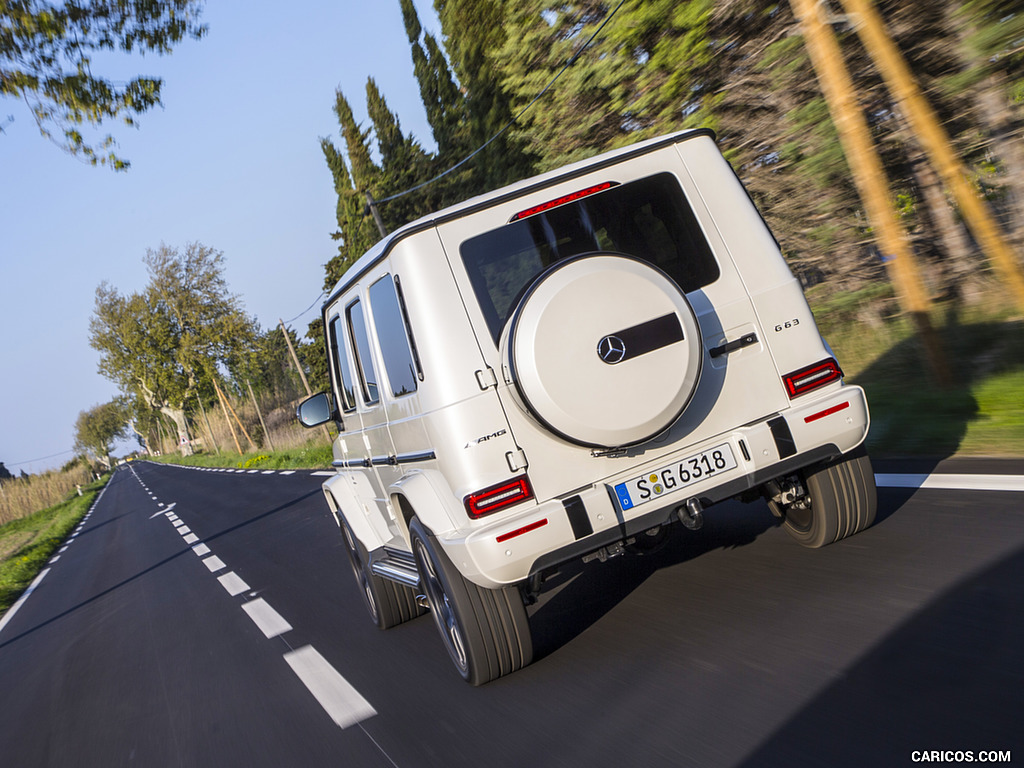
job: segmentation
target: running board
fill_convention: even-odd
[[[370,569],[374,574],[386,579],[414,588],[418,588],[420,584],[419,575],[413,556],[409,553],[385,547],[382,555],[371,560]]]

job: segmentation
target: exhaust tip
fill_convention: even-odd
[[[680,521],[688,530],[695,531],[700,530],[703,525],[703,506],[699,499],[695,498],[690,498],[685,504],[678,507],[675,511],[676,515]]]

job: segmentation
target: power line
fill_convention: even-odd
[[[315,300],[302,312],[287,321],[283,321],[285,325],[289,324],[294,321],[301,317],[311,310],[317,303],[326,294],[326,290],[323,290]]]
[[[623,5],[626,0],[621,0],[618,4],[606,17],[582,47],[573,54],[559,71],[537,95],[496,133],[482,145],[457,163],[431,179],[408,189],[390,196],[373,201],[377,204],[384,203],[397,199],[429,185],[446,176],[473,158],[503,134],[524,115],[527,111],[549,91],[567,69],[574,64]]]
[[[71,449],[42,457],[8,464],[4,464],[8,466],[19,466],[49,459],[75,452],[74,449]]]

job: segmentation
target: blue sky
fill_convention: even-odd
[[[109,126],[132,168],[124,174],[79,163],[42,138],[23,104],[0,98],[0,121],[12,117],[0,139],[0,460],[12,471],[33,473],[62,465],[73,455],[74,423],[79,413],[118,395],[117,387],[98,373],[98,355],[87,343],[96,286],[105,279],[125,294],[143,289],[148,278],[142,261],[147,249],[196,241],[225,252],[227,284],[265,329],[301,314],[320,295],[324,265],[334,253],[336,194],[319,146],[320,136],[331,136],[341,146],[332,105],[339,86],[365,124],[365,80],[372,75],[404,128],[429,149],[434,147],[419,98],[398,0],[374,2],[303,0],[289,4],[254,0],[208,4],[202,15],[210,30],[204,40],[182,42],[170,57],[119,56],[95,61],[94,70],[117,78],[143,74],[164,77],[163,107],[142,115],[138,130]],[[424,28],[441,37],[430,0],[415,0]],[[302,333],[317,308],[313,308],[290,324]]]

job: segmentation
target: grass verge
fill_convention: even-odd
[[[969,308],[938,307],[931,320],[951,374],[951,383],[940,387],[931,376],[923,349],[908,318],[894,313],[894,302],[874,293],[861,298],[846,296],[842,301],[812,305],[822,333],[834,349],[849,382],[865,387],[873,420],[867,444],[873,456],[1024,456],[1024,319],[1008,303],[995,300]]]
[[[217,453],[198,453],[191,456],[182,456],[175,454],[150,458],[154,461],[192,466],[237,468],[242,469],[329,469],[333,460],[332,447],[315,438],[299,448],[275,452],[267,451],[241,454],[225,451]]]
[[[64,502],[0,526],[0,615],[6,612],[26,589],[85,514],[108,479],[109,475],[82,488],[82,496],[74,495]]]

